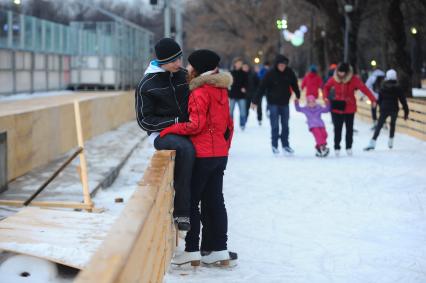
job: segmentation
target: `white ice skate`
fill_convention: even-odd
[[[224,250],[220,251],[213,251],[207,255],[203,256],[202,257],[201,259],[202,263],[209,265],[228,266],[229,266],[230,256],[228,250]]]
[[[189,252],[184,251],[184,252],[178,255],[175,255],[171,262],[174,265],[178,265],[178,266],[190,263],[192,267],[193,266],[198,266],[200,265],[201,255],[199,251]]]

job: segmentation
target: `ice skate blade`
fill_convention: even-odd
[[[221,260],[211,263],[209,263],[203,262],[204,265],[212,267],[223,267],[221,268],[234,266],[237,264],[232,265],[230,264],[230,260]]]
[[[200,266],[201,265],[201,261],[199,260],[192,260],[194,261],[189,261],[181,263],[177,263],[173,262],[170,264],[177,266],[182,266],[190,263],[191,266],[196,267]]]

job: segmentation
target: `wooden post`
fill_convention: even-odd
[[[76,127],[77,137],[78,141],[78,145],[83,148],[83,150],[79,155],[80,159],[81,177],[83,189],[84,203],[84,204],[89,205],[92,207],[93,205],[90,195],[88,183],[87,169],[87,165],[84,153],[84,142],[82,129],[80,109],[79,105],[79,101],[75,100],[74,103],[74,107]]]
[[[7,132],[0,132],[0,192],[7,190],[8,179],[7,160]]]

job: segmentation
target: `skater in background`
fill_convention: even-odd
[[[248,85],[248,74],[242,70],[243,61],[240,57],[233,59],[233,67],[231,72],[233,79],[233,83],[231,89],[229,93],[230,103],[230,113],[233,119],[234,108],[237,103],[240,112],[239,123],[241,130],[245,129],[247,118],[247,110],[246,101]]]
[[[247,115],[246,119],[248,119],[249,115],[249,111],[251,102],[256,93],[259,83],[259,79],[256,73],[252,70],[251,66],[247,63],[243,63],[242,68],[242,69],[247,75],[248,82],[247,86],[246,101],[246,111]],[[261,112],[259,116],[259,111],[257,111],[257,119],[259,124],[261,124],[262,116],[261,118],[262,113]]]
[[[304,113],[306,117],[309,130],[313,135],[315,139],[316,143],[315,148],[317,157],[324,157],[329,154],[329,150],[327,147],[327,133],[324,122],[321,118],[321,113],[326,113],[330,111],[330,107],[328,103],[323,107],[316,103],[316,98],[312,95],[307,95],[307,102],[305,107],[300,107],[298,98],[295,101],[295,105],[296,111]]]
[[[404,120],[408,120],[409,110],[406,98],[401,87],[397,81],[397,74],[395,70],[391,69],[386,72],[385,80],[382,85],[379,91],[378,103],[380,107],[380,115],[378,121],[378,123],[372,138],[369,143],[369,144],[364,150],[368,151],[375,149],[376,141],[380,133],[382,127],[385,122],[387,117],[390,117],[390,130],[389,135],[388,146],[390,149],[393,148],[393,144],[396,124],[399,109],[398,100],[402,104],[404,112]]]
[[[310,70],[305,76],[302,81],[301,88],[302,91],[305,90],[305,97],[307,97],[310,95],[314,96],[317,99],[319,96],[319,90],[322,88],[323,82],[321,78],[317,73],[317,66],[313,64],[313,65],[310,66]]]
[[[331,110],[334,129],[334,148],[336,157],[340,155],[340,141],[341,143],[343,125],[345,125],[346,131],[345,142],[346,140],[346,149],[347,155],[352,156],[353,130],[353,126],[355,113],[357,110],[355,91],[358,89],[368,97],[373,105],[375,106],[376,100],[374,96],[361,80],[360,78],[354,75],[352,67],[347,63],[340,63],[337,68],[333,76],[329,79],[324,87],[324,97],[330,101]],[[333,98],[330,94],[333,89]]]
[[[378,93],[382,83],[385,76],[384,72],[378,68],[376,68],[371,74],[368,78],[365,84],[370,90],[372,92],[376,99],[378,99],[379,94]],[[373,107],[372,103],[371,106],[371,112],[373,123],[372,131],[376,128],[377,124],[377,105]]]
[[[189,100],[189,122],[175,124],[163,130],[159,136],[166,137],[171,134],[189,136],[195,147],[196,156],[191,184],[191,211],[190,215],[191,227],[185,238],[185,252],[174,257],[172,264],[179,265],[190,263],[194,265],[199,265],[201,261],[207,264],[228,264],[231,256],[227,249],[227,214],[223,194],[223,177],[228,159],[228,153],[231,143],[233,132],[233,122],[230,115],[228,96],[228,89],[232,82],[232,76],[228,73],[220,73],[218,69],[220,58],[216,53],[210,50],[202,49],[196,51],[189,55],[189,88],[191,92]],[[203,226],[200,253],[200,219]],[[201,216],[198,208],[201,200]]]
[[[279,54],[276,58],[274,67],[268,72],[260,83],[257,93],[252,103],[252,108],[259,107],[259,99],[265,92],[266,94],[270,116],[271,130],[271,139],[272,151],[274,155],[279,154],[278,143],[279,138],[281,141],[283,152],[290,155],[294,153],[294,150],[290,147],[289,140],[289,118],[290,114],[289,105],[290,98],[293,91],[298,99],[300,98],[300,92],[296,76],[293,70],[289,66],[288,68],[289,59],[283,55]],[[281,125],[281,134],[280,131],[280,123]]]

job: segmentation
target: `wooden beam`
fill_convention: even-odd
[[[89,205],[82,203],[72,202],[50,201],[34,201],[29,204],[29,206],[46,207],[68,208],[81,209],[92,209],[93,207]],[[19,207],[24,206],[24,201],[20,200],[0,200],[0,205],[8,206],[12,206]]]
[[[81,179],[82,180],[83,192],[84,203],[92,207],[93,207],[93,203],[90,196],[89,185],[88,186],[87,164],[86,160],[83,150],[79,155],[80,159]],[[79,105],[79,101],[75,100],[74,103],[75,120],[78,143],[79,146],[84,149],[84,142],[82,129],[80,109]]]

